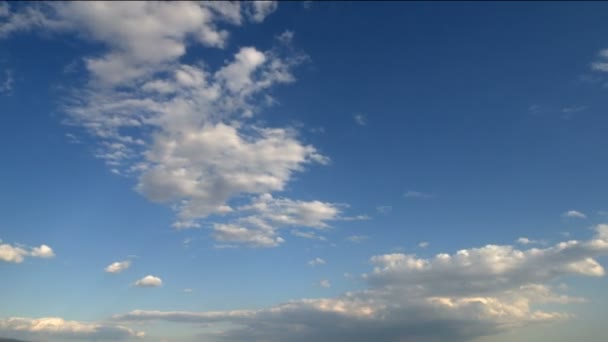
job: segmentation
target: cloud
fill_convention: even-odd
[[[18,317],[0,318],[0,332],[2,335],[20,338],[49,338],[72,339],[99,340],[122,340],[135,337],[143,337],[144,333],[119,325],[73,321],[66,320],[58,317],[30,318]]]
[[[347,240],[354,243],[360,243],[368,239],[368,236],[362,235],[353,235],[347,237]]]
[[[570,210],[568,211],[563,213],[562,216],[566,218],[573,218],[582,219],[586,219],[587,217],[584,213],[574,210]]]
[[[259,247],[274,247],[284,242],[276,231],[282,227],[325,229],[329,227],[328,221],[353,219],[342,215],[338,205],[315,200],[303,201],[272,197],[271,193],[285,190],[295,173],[302,172],[310,165],[326,165],[331,161],[313,146],[302,141],[293,127],[266,127],[251,119],[273,100],[270,91],[274,86],[295,82],[292,69],[309,58],[292,47],[293,32],[286,31],[277,36],[272,47],[263,51],[252,46],[243,46],[227,57],[224,64],[212,69],[201,59],[186,65],[182,58],[192,45],[218,49],[226,49],[230,38],[226,27],[244,25],[246,21],[261,22],[277,8],[277,2],[269,1],[248,2],[137,2],[129,3],[85,2],[45,3],[35,6],[23,6],[8,15],[0,26],[0,37],[35,30],[59,34],[77,34],[79,38],[103,44],[102,52],[82,58],[88,74],[88,82],[75,88],[60,106],[66,114],[65,124],[86,130],[96,143],[95,156],[105,161],[112,173],[135,179],[137,191],[151,201],[166,204],[176,212],[175,229],[200,228],[202,220],[211,216],[228,216],[226,223],[212,225],[212,235],[221,240]]]
[[[5,75],[4,80],[0,80],[0,94],[10,95],[12,93],[13,89],[13,82],[14,84],[13,74],[12,70],[8,69],[4,71]]]
[[[325,279],[318,281],[318,286],[324,288],[330,288],[331,286],[331,284],[329,280]]]
[[[408,198],[417,199],[428,199],[433,197],[433,195],[431,194],[426,193],[417,191],[407,191],[404,195],[404,197]]]
[[[219,223],[213,224],[214,237],[220,241],[241,243],[253,247],[276,247],[285,241],[277,234],[280,229],[289,227],[310,228],[318,230],[325,230],[331,228],[327,221],[350,219],[341,215],[341,210],[338,204],[329,203],[318,201],[302,201],[283,198],[276,198],[267,193],[251,199],[249,204],[235,208],[240,216],[231,223]],[[292,229],[292,234],[300,237],[324,239],[311,232],[302,232]]]
[[[158,277],[152,275],[148,275],[136,281],[134,285],[138,287],[158,287],[162,286],[162,279]]]
[[[29,247],[21,245],[12,245],[5,243],[1,243],[2,241],[0,239],[0,261],[8,262],[13,263],[22,263],[26,257],[45,258],[52,258],[55,256],[54,252],[51,247],[43,244],[38,247]]]
[[[566,107],[562,108],[562,112],[566,114],[569,114],[581,112],[587,110],[587,107],[585,106],[568,106],[570,107]]]
[[[294,236],[300,237],[302,238],[324,241],[328,240],[323,236],[318,235],[313,231],[308,231],[292,230],[291,233]]]
[[[324,259],[317,257],[313,259],[309,261],[308,260],[308,265],[313,267],[316,266],[321,265],[325,265],[326,263],[326,261]]]
[[[392,210],[392,206],[388,205],[381,205],[376,207],[376,211],[381,214],[387,214],[391,212]]]
[[[353,116],[353,118],[356,124],[360,126],[366,126],[367,124],[367,118],[362,114],[357,114]]]
[[[183,291],[184,293],[189,294],[193,292],[193,290],[189,288],[187,288],[183,289]]]
[[[418,247],[423,248],[427,248],[430,244],[429,242],[423,241],[424,242],[420,242],[418,245]]]
[[[488,245],[476,248],[463,249],[451,254],[442,253],[430,258],[419,258],[414,255],[399,253],[372,256],[370,260],[374,269],[361,277],[367,284],[367,288],[332,298],[302,299],[289,301],[267,309],[199,312],[157,311],[138,310],[112,317],[119,322],[168,321],[195,324],[220,324],[221,328],[203,335],[206,341],[238,341],[246,339],[252,341],[334,341],[338,340],[359,341],[381,340],[386,341],[471,341],[478,337],[495,334],[532,324],[564,321],[572,316],[566,312],[542,310],[543,305],[571,305],[585,300],[557,292],[566,290],[560,286],[554,289],[549,285],[562,277],[573,275],[595,277],[604,276],[605,270],[594,258],[608,254],[608,224],[595,226],[595,235],[587,241],[565,241],[543,249],[534,248],[520,250],[508,245]]]
[[[120,273],[127,269],[131,266],[131,261],[129,260],[124,260],[126,261],[115,262],[107,266],[104,270],[108,273]]]
[[[521,237],[517,239],[517,243],[524,245],[533,244],[537,242],[535,241],[525,237]]]
[[[261,1],[252,1],[251,4],[252,6],[249,13],[251,18],[254,22],[262,22],[268,15],[272,13],[277,9],[278,5],[277,1]]]
[[[608,72],[608,49],[603,49],[605,50],[601,50],[598,54],[598,58],[595,62],[591,63],[591,69],[595,71],[602,72]]]

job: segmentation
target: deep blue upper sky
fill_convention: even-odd
[[[0,246],[0,335],[61,340],[72,333],[47,336],[11,328],[8,317],[54,317],[117,326],[109,317],[136,309],[197,312],[266,308],[300,298],[338,298],[347,291],[378,289],[390,279],[409,291],[419,269],[369,258],[380,255],[416,256],[431,263],[435,255],[492,244],[524,250],[536,247],[548,253],[560,240],[601,241],[600,225],[608,219],[606,188],[608,125],[605,70],[592,63],[602,63],[608,34],[607,3],[403,2],[309,3],[288,2],[264,7],[244,2],[237,11],[241,24],[218,9],[178,7],[184,4],[141,4],[132,10],[75,3],[3,3],[0,11]],[[601,275],[569,259],[558,265],[545,265],[561,257],[527,263],[492,250],[468,263],[454,262],[454,273],[471,280],[485,259],[516,266],[489,272],[479,279],[507,279],[511,287],[476,292],[435,290],[430,280],[414,284],[431,292],[419,298],[450,297],[453,301],[486,296],[501,300],[530,284],[552,287],[557,294],[569,284],[568,296],[592,298],[588,303],[552,307],[555,300],[516,293],[533,305],[525,315],[508,318],[526,326],[537,308],[578,314],[558,335],[584,327],[589,342],[602,340],[591,317],[608,299],[603,291],[607,280],[571,275]],[[146,122],[144,105],[131,106],[123,117],[141,119],[136,126],[121,126],[117,136],[106,136],[91,128],[91,123],[117,114],[116,108],[97,111],[100,105],[116,104],[125,99],[148,99],[163,107]],[[187,339],[204,332],[189,324],[184,332],[158,318],[145,329],[119,321],[136,330],[145,330],[150,341]],[[197,36],[200,23],[181,29],[189,15],[200,10],[209,14],[210,29],[230,32],[221,43]],[[116,148],[134,154],[117,162],[101,157],[127,134],[143,142]],[[207,73],[205,84],[185,85],[176,75],[187,66]],[[272,141],[261,130],[272,127],[287,132],[270,153],[259,146]],[[141,288],[134,283],[148,274],[163,279],[159,288]],[[171,94],[145,90],[152,82],[173,82]],[[287,83],[270,73],[282,62],[294,79]],[[103,269],[118,261],[129,261],[130,268],[116,274]],[[54,255],[38,258],[32,247],[50,245]],[[165,35],[187,49],[171,56]],[[588,247],[578,258],[597,258],[607,252]],[[251,338],[284,340],[268,321],[269,334]],[[280,186],[259,184],[258,173],[274,177]],[[215,87],[222,101],[206,99],[202,92]],[[523,330],[518,339],[540,340],[535,331]],[[325,160],[295,149],[311,145]],[[113,84],[101,80],[115,70],[122,80]],[[254,207],[264,193],[273,195],[264,208]],[[432,282],[453,282],[444,269]],[[341,331],[321,332],[319,336],[345,338]],[[186,107],[169,107],[173,99],[187,99]],[[232,127],[242,140],[232,145],[232,133],[221,128]],[[485,341],[502,341],[505,337],[492,331],[488,336]],[[172,229],[174,222],[189,222],[191,229]],[[257,322],[220,320],[250,328]],[[556,274],[540,278],[531,275],[549,269]],[[21,263],[8,257],[9,250],[23,256]],[[105,69],[95,69],[100,61],[116,62]],[[277,37],[287,31],[294,35],[282,43]],[[411,337],[406,330],[385,339]],[[50,21],[27,20],[34,12]],[[546,340],[558,341],[547,326]],[[398,303],[399,309],[410,310],[412,303]],[[291,152],[298,161],[280,161]],[[190,214],[185,203],[196,206],[197,214]],[[127,170],[141,162],[147,169]],[[247,79],[237,91],[230,85]],[[220,212],[223,204],[231,207],[231,213]],[[240,114],[253,107],[253,117]],[[517,244],[523,236],[534,243]]]

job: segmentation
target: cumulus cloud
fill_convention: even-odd
[[[158,277],[152,275],[148,275],[136,281],[134,285],[138,287],[160,287],[162,284],[162,279]]]
[[[418,247],[423,248],[427,248],[430,244],[430,243],[426,241],[423,241],[419,243],[418,246]]]
[[[52,258],[55,256],[54,252],[51,247],[43,244],[38,247],[29,247],[21,245],[12,245],[7,243],[3,243],[0,239],[0,261],[8,262],[13,263],[22,263],[26,257],[45,258]]]
[[[73,339],[98,340],[122,340],[135,337],[143,337],[144,333],[119,325],[73,321],[57,317],[32,318],[18,317],[0,318],[0,334],[17,338],[48,338]]]
[[[263,51],[251,46],[243,46],[226,58],[224,64],[214,69],[200,59],[188,65],[181,59],[192,45],[221,49],[227,48],[229,40],[227,27],[262,21],[277,8],[277,1],[254,1],[250,2],[63,2],[24,6],[12,12],[8,5],[4,7],[5,19],[0,22],[0,37],[32,30],[41,30],[55,34],[76,34],[83,39],[101,43],[106,48],[98,54],[82,58],[88,74],[88,84],[74,89],[61,105],[66,114],[66,124],[85,129],[97,143],[95,156],[104,160],[113,173],[136,179],[136,190],[151,201],[168,204],[176,212],[175,229],[200,228],[202,220],[212,215],[220,216],[231,215],[225,224],[212,225],[212,235],[221,241],[229,241],[257,247],[279,246],[283,241],[276,230],[283,227],[306,227],[321,229],[329,227],[327,221],[342,219],[338,205],[319,201],[302,201],[272,197],[271,193],[284,190],[295,174],[314,164],[327,164],[330,160],[313,146],[301,141],[296,130],[290,127],[264,127],[251,120],[269,102],[274,104],[270,91],[276,85],[294,82],[293,68],[308,58],[292,47],[293,32],[286,31],[276,36],[273,47]],[[233,206],[237,199],[241,207]]]
[[[563,213],[562,216],[568,218],[586,219],[587,218],[586,214],[583,213],[575,210],[570,210],[568,211]]]
[[[535,323],[563,321],[572,317],[567,312],[542,310],[545,304],[568,305],[583,302],[584,299],[557,292],[567,290],[562,287],[554,288],[550,284],[561,277],[574,275],[596,277],[604,275],[605,270],[594,258],[608,254],[608,225],[597,225],[593,238],[583,241],[566,241],[547,248],[520,250],[508,245],[488,245],[476,248],[463,249],[451,254],[442,253],[430,258],[420,258],[414,255],[399,253],[373,256],[370,260],[374,267],[372,271],[362,276],[368,288],[333,298],[303,299],[290,301],[267,309],[201,312],[182,312],[137,310],[113,317],[117,322],[166,321],[199,324],[223,324],[220,328],[204,335],[209,341],[239,341],[245,339],[253,341],[333,341],[337,340],[360,341],[380,340],[387,341],[471,341],[478,337],[497,333]],[[226,329],[224,323],[230,323],[231,328]],[[318,282],[319,286],[330,283]]]
[[[114,262],[106,267],[104,270],[108,273],[120,273],[127,269],[131,266],[131,262],[130,260],[126,260],[124,261]]]
[[[326,263],[326,261],[324,259],[317,257],[313,259],[309,261],[308,260],[308,265],[313,267],[316,266],[321,265],[325,265]]]

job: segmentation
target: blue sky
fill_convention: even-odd
[[[601,342],[605,329],[599,313],[608,303],[603,264],[608,253],[608,206],[604,187],[608,163],[606,126],[608,57],[604,3],[343,3],[339,2],[137,3],[0,3],[0,241],[0,336],[36,341],[95,340],[188,341],[446,341],[571,341],[574,337]]]

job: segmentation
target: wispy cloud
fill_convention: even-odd
[[[12,94],[13,88],[14,79],[13,78],[13,71],[9,69],[6,69],[4,73],[4,79],[0,78],[0,95],[8,95]]]
[[[353,235],[347,237],[347,240],[354,243],[360,243],[368,239],[368,236],[362,235]]]
[[[356,124],[360,126],[366,126],[367,124],[367,119],[365,115],[361,114],[357,114],[353,116],[353,118]]]
[[[325,265],[326,263],[326,261],[324,259],[317,257],[313,259],[309,261],[308,260],[308,265],[313,267],[316,266],[321,265]]]
[[[434,197],[432,194],[426,193],[423,192],[410,190],[404,193],[404,197],[414,199],[429,199]]]
[[[391,212],[393,208],[389,205],[380,205],[376,207],[376,211],[381,214],[387,214]]]
[[[331,283],[330,281],[326,279],[322,279],[316,284],[320,287],[325,288],[329,288],[331,287]]]

